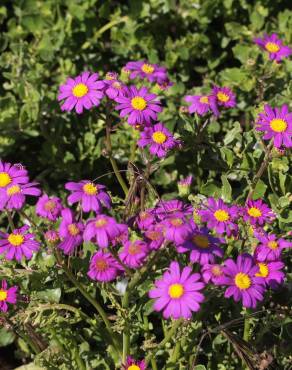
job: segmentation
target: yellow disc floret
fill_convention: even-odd
[[[180,298],[184,293],[184,288],[182,284],[180,284],[176,283],[169,286],[168,293],[171,298],[176,299]]]
[[[153,73],[155,68],[152,65],[148,64],[143,64],[141,68],[142,71],[147,74],[151,74]]]
[[[77,224],[71,223],[73,224],[68,225],[68,230],[70,234],[70,235],[75,236],[79,234],[79,228],[75,225]]]
[[[163,144],[167,139],[166,135],[162,132],[161,131],[157,131],[153,133],[152,136],[153,141],[157,143],[158,144]]]
[[[0,302],[3,301],[5,301],[7,298],[7,291],[1,289],[0,292]]]
[[[95,225],[97,228],[105,226],[107,224],[107,220],[103,218],[99,219],[95,222]]]
[[[135,365],[131,365],[126,369],[129,370],[140,370],[142,369],[138,366],[134,364]]]
[[[268,264],[262,263],[258,263],[259,271],[259,272],[255,274],[255,276],[260,277],[264,277],[264,278],[268,276],[269,274],[269,269],[267,265]]]
[[[83,185],[83,191],[88,195],[95,195],[97,192],[97,186],[92,183],[85,183],[87,184]]]
[[[9,187],[6,192],[8,196],[12,196],[13,195],[21,192],[21,190],[20,186],[17,185],[13,185]]]
[[[249,211],[247,211],[250,216],[257,218],[262,216],[262,212],[256,207],[252,207],[247,210]]]
[[[9,235],[8,238],[9,243],[14,246],[20,246],[24,241],[24,237],[20,234],[15,234],[13,233]]]
[[[275,118],[270,121],[270,128],[275,132],[282,132],[286,131],[287,127],[288,126],[286,121],[282,119],[279,119]]]
[[[276,241],[272,241],[268,242],[268,247],[273,250],[277,249],[278,247],[278,242]]]
[[[209,99],[208,96],[202,96],[199,100],[200,103],[208,104],[209,103]]]
[[[147,103],[145,99],[139,96],[137,96],[131,99],[131,104],[134,109],[142,111],[143,110],[147,107]]]
[[[228,95],[222,92],[218,92],[217,95],[218,100],[222,102],[228,102],[230,98]]]
[[[0,188],[6,187],[6,186],[10,184],[12,180],[8,173],[4,172],[0,172]]]
[[[227,211],[220,209],[218,210],[214,213],[214,217],[218,220],[217,221],[221,222],[225,222],[225,221],[229,220],[229,215]]]
[[[108,264],[106,260],[102,259],[98,259],[96,262],[96,269],[99,271],[104,271],[108,268]]]
[[[237,273],[235,277],[235,284],[239,289],[243,290],[248,289],[251,285],[251,280],[249,276],[247,274],[240,272],[241,273]]]
[[[275,43],[271,42],[267,42],[265,45],[266,50],[271,53],[275,53],[279,51],[280,49],[280,47]]]
[[[72,93],[75,97],[80,98],[84,96],[88,93],[88,87],[83,83],[78,83],[80,84],[75,85],[73,89],[72,88]]]

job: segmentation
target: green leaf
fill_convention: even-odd
[[[260,179],[257,184],[254,191],[252,199],[253,198],[255,200],[260,198],[264,196],[267,188],[267,185]]]
[[[49,289],[38,292],[35,293],[38,299],[48,302],[54,303],[58,303],[60,301],[61,295],[61,289],[59,288],[55,288],[57,289]]]
[[[227,202],[230,202],[232,199],[232,188],[228,180],[226,175],[222,175],[221,178],[222,184],[222,188],[221,192],[223,200]]]
[[[14,341],[15,336],[12,331],[8,331],[4,328],[1,328],[0,331],[0,347],[2,347],[6,346],[10,344]]]

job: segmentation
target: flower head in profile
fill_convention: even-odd
[[[21,209],[24,205],[26,200],[26,196],[35,196],[37,197],[41,195],[41,190],[37,187],[38,183],[28,183],[24,184],[12,184],[8,185],[5,189],[0,190],[0,209],[6,208],[11,210],[16,208],[16,210]]]
[[[180,212],[187,216],[192,214],[193,210],[193,208],[191,204],[183,202],[183,201],[175,199],[171,199],[173,200],[161,200],[158,202],[153,210],[153,214],[154,214],[160,219],[158,220],[162,220],[178,212]]]
[[[192,233],[192,228],[190,223],[186,218],[183,213],[179,212],[177,212],[166,218],[161,222],[161,226],[163,227],[163,231],[165,239],[169,241],[173,242],[178,246],[182,244],[189,238]]]
[[[272,287],[270,288],[275,289],[279,287],[279,285],[283,284],[284,278],[285,278],[285,274],[281,271],[285,266],[284,262],[278,261],[274,261],[270,262],[258,262],[256,263],[259,268],[259,270],[255,275],[255,276],[263,278],[266,285]]]
[[[148,248],[151,250],[156,250],[160,248],[164,242],[165,241],[164,234],[163,230],[164,230],[163,226],[159,224],[156,224],[146,230],[144,235],[146,243],[148,244]]]
[[[116,110],[120,110],[120,117],[128,116],[128,122],[130,125],[137,126],[150,125],[152,120],[157,120],[157,113],[162,111],[162,108],[160,106],[160,102],[156,100],[157,96],[155,94],[149,93],[147,87],[142,87],[138,89],[134,86],[130,86],[126,96],[119,96],[114,100],[119,103],[115,108]]]
[[[224,276],[223,267],[222,265],[216,264],[206,264],[202,266],[201,272],[204,282],[207,283],[211,282],[215,285],[222,285],[221,280],[222,282],[222,277]]]
[[[13,286],[9,288],[6,280],[2,280],[0,290],[0,311],[5,312],[9,311],[8,310],[8,306],[7,303],[14,304],[16,304],[17,300],[17,294],[18,288],[17,286]]]
[[[129,76],[130,79],[138,78],[142,79],[146,79],[150,82],[152,83],[156,82],[160,85],[164,85],[162,84],[169,80],[168,79],[166,68],[160,66],[156,64],[152,64],[147,61],[137,61],[133,62],[128,62],[125,67],[130,73]]]
[[[61,239],[61,243],[57,246],[63,250],[65,254],[72,254],[77,246],[83,243],[83,234],[84,226],[82,222],[77,222],[74,217],[73,213],[70,209],[66,208],[62,210],[61,217],[62,217],[59,229],[59,235]]]
[[[46,241],[50,244],[54,245],[58,243],[60,241],[60,237],[58,231],[54,230],[49,230],[45,232],[44,237]]]
[[[98,250],[92,257],[90,261],[90,265],[88,275],[91,279],[102,282],[106,282],[113,281],[123,269],[118,263],[111,255],[110,253],[103,252],[102,250]]]
[[[289,113],[287,105],[283,105],[281,108],[277,108],[273,109],[270,105],[264,105],[264,112],[259,114],[256,124],[256,131],[264,131],[263,139],[266,140],[274,139],[274,146],[277,148],[281,148],[282,146],[288,148],[292,148],[292,113]]]
[[[3,162],[0,159],[0,192],[1,192],[6,189],[6,188],[16,184],[27,184],[29,181],[28,173],[27,172],[22,165],[13,165],[9,163]]]
[[[122,82],[117,79],[108,79],[104,80],[105,85],[104,89],[105,93],[110,99],[114,100],[118,97],[120,96],[124,96],[127,92],[127,88]]]
[[[225,292],[225,297],[228,298],[233,297],[236,302],[242,300],[243,306],[247,308],[255,308],[258,301],[263,301],[263,294],[265,290],[264,278],[256,276],[256,274],[259,270],[259,267],[254,263],[253,258],[247,254],[243,254],[238,256],[236,262],[232,259],[227,259],[224,264],[223,270],[224,276],[221,281],[223,285],[227,285],[228,287]]]
[[[40,243],[35,240],[35,235],[27,232],[30,227],[26,225],[19,229],[15,229],[10,233],[6,233],[0,232],[0,254],[4,254],[7,260],[14,260],[21,261],[22,257],[25,257],[25,259],[31,259],[34,252],[38,251],[40,247]]]
[[[144,129],[141,133],[141,137],[138,141],[138,146],[143,147],[148,146],[151,154],[160,158],[165,157],[170,150],[177,146],[178,142],[173,136],[170,132],[162,123],[158,123],[151,127],[144,127]]]
[[[149,297],[154,299],[154,310],[159,311],[163,311],[163,318],[172,318],[177,319],[182,317],[186,319],[190,319],[192,315],[192,311],[196,312],[200,309],[200,305],[204,300],[204,295],[199,291],[204,288],[205,284],[200,281],[200,274],[196,273],[192,273],[192,269],[189,267],[184,267],[181,271],[178,262],[172,262],[168,270],[163,275],[162,279],[155,282],[155,288],[149,291]]]
[[[146,370],[146,364],[145,360],[141,360],[141,361],[136,360],[130,356],[127,356],[126,363],[123,365],[122,370]]]
[[[75,78],[68,78],[65,84],[61,85],[59,89],[58,101],[64,101],[61,107],[61,111],[70,111],[75,109],[78,114],[82,114],[84,109],[90,109],[94,106],[98,106],[100,104],[100,100],[103,98],[104,94],[102,90],[104,87],[104,82],[99,80],[98,81],[99,76],[98,73],[83,72],[83,73]]]
[[[251,225],[259,225],[261,226],[265,224],[265,222],[269,222],[273,220],[275,216],[272,210],[260,199],[255,201],[249,200],[246,205],[242,210],[243,212],[243,220],[246,221],[250,222]]]
[[[222,258],[224,253],[222,249],[218,246],[225,240],[213,237],[209,232],[208,228],[204,228],[198,229],[196,228],[188,239],[184,243],[177,247],[178,252],[181,253],[190,252],[190,261],[193,263],[199,263],[202,265],[209,263],[215,263],[215,257]]]
[[[57,197],[53,196],[49,197],[46,193],[39,198],[39,199],[36,205],[36,214],[43,218],[47,219],[50,221],[56,221],[60,214],[62,209],[62,206],[61,199]]]
[[[216,99],[218,105],[221,106],[228,108],[235,107],[236,105],[236,99],[235,95],[231,89],[227,87],[222,87],[214,86],[212,90],[212,94]]]
[[[104,185],[96,184],[91,181],[87,180],[83,180],[79,182],[69,182],[64,185],[66,189],[73,193],[68,197],[68,203],[71,205],[77,202],[80,202],[83,211],[86,212],[94,211],[97,213],[102,213],[102,207],[111,208],[111,199],[106,191],[106,187]]]
[[[282,59],[287,57],[291,55],[292,53],[292,49],[287,46],[283,45],[283,44],[282,40],[278,38],[278,35],[274,33],[275,34],[269,35],[265,34],[263,38],[256,38],[255,37],[254,42],[258,45],[264,50],[269,53],[269,56],[270,60],[274,60],[279,63]]]
[[[179,194],[181,197],[189,195],[191,186],[193,180],[193,176],[191,175],[188,176],[178,181],[178,186]]]
[[[261,262],[270,261],[276,261],[281,258],[281,254],[284,249],[292,247],[292,243],[282,238],[277,238],[276,234],[267,234],[259,233],[255,232],[255,236],[260,242],[255,251],[255,256],[256,260]]]
[[[140,240],[137,240],[133,241],[127,241],[123,243],[123,247],[121,251],[119,253],[119,257],[124,264],[131,268],[137,268],[141,267],[144,261],[148,254],[148,247],[146,243]]]
[[[191,105],[188,108],[189,113],[196,113],[201,116],[203,116],[207,113],[211,111],[215,116],[219,116],[219,111],[217,105],[217,100],[215,96],[211,95],[189,95],[185,96],[185,101]]]
[[[238,227],[235,222],[238,217],[238,208],[235,206],[229,206],[224,203],[222,199],[215,200],[213,197],[209,197],[206,208],[198,211],[200,217],[203,222],[207,222],[208,229],[215,229],[216,233],[222,234],[225,232],[229,236],[237,233]]]
[[[155,217],[152,211],[152,209],[147,209],[145,210],[140,212],[137,216],[135,220],[136,223],[140,230],[146,230],[150,227],[155,223]]]

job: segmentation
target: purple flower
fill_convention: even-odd
[[[164,230],[163,226],[162,226],[159,224],[153,226],[152,227],[147,229],[144,235],[146,243],[148,244],[148,248],[151,250],[156,250],[160,248],[164,242],[165,241],[163,229]]]
[[[119,257],[123,263],[125,263],[128,267],[133,268],[137,268],[141,267],[144,261],[148,254],[148,248],[146,243],[140,240],[135,240],[137,241],[127,241],[123,244],[123,248],[119,253]]]
[[[255,233],[255,236],[260,242],[255,251],[255,255],[257,260],[261,262],[268,261],[276,261],[280,259],[282,250],[286,248],[290,248],[292,247],[292,243],[281,238],[279,240],[276,235],[272,234],[265,234]]]
[[[274,61],[279,62],[284,58],[290,56],[292,52],[292,49],[287,46],[283,45],[282,41],[278,38],[277,34],[273,34],[270,36],[266,34],[265,33],[264,38],[255,38],[253,41],[263,49],[269,53],[269,56],[270,60],[276,60]]]
[[[6,208],[9,209],[21,209],[25,203],[26,197],[27,195],[32,196],[40,196],[41,190],[36,187],[37,183],[27,183],[25,184],[13,184],[9,185],[4,189],[0,190],[0,209]]]
[[[17,184],[24,184],[28,183],[29,180],[27,172],[23,167],[22,165],[11,165],[13,164],[2,162],[0,159],[0,191],[1,191],[9,186]]]
[[[181,317],[188,319],[190,319],[192,315],[192,311],[198,311],[200,308],[200,303],[204,301],[204,295],[198,291],[203,289],[205,285],[203,282],[199,281],[201,276],[197,273],[193,274],[191,267],[184,267],[181,272],[178,262],[172,262],[168,270],[163,275],[162,279],[155,282],[155,288],[149,291],[149,297],[155,299],[154,310],[159,311],[163,311],[163,318],[172,318],[177,319]]]
[[[292,139],[291,141],[292,133],[292,113],[289,113],[287,104],[279,108],[272,109],[272,107],[266,104],[264,107],[265,112],[259,114],[258,119],[256,123],[257,124],[256,131],[264,131],[263,139],[268,140],[274,138],[274,146],[277,148],[281,148],[283,146],[288,148],[292,147]]]
[[[100,250],[95,253],[92,257],[90,263],[90,267],[88,272],[88,276],[93,280],[102,282],[106,282],[113,281],[118,275],[122,271],[122,267],[118,263],[111,255]]]
[[[111,217],[102,214],[93,219],[89,220],[86,225],[84,233],[84,240],[89,241],[94,240],[101,248],[105,248],[109,246],[112,240],[121,234],[124,230],[123,226],[117,223],[115,219]]]
[[[218,106],[222,106],[227,108],[236,106],[236,100],[235,95],[230,88],[226,87],[222,87],[214,86],[212,90],[212,95],[216,98]]]
[[[57,244],[60,240],[59,233],[55,230],[49,230],[47,231],[46,231],[44,235],[45,239],[49,244],[53,244],[53,245]]]
[[[152,209],[148,209],[139,213],[136,219],[137,226],[138,226],[140,230],[146,230],[150,227],[155,223],[155,217],[152,212]]]
[[[209,95],[211,96],[205,95],[188,95],[185,98],[186,103],[187,102],[191,104],[188,108],[189,113],[196,113],[201,116],[202,116],[209,112],[210,111],[212,111],[215,116],[219,116],[219,112],[217,106],[217,100],[215,96]]]
[[[118,80],[104,80],[105,86],[104,90],[106,95],[111,99],[114,100],[118,97],[123,96],[126,94],[127,90],[126,86],[121,82]]]
[[[192,228],[190,223],[184,216],[184,214],[177,212],[167,218],[160,223],[164,227],[163,232],[166,240],[173,242],[177,245],[181,245],[182,244],[189,238],[192,233]]]
[[[53,197],[49,197],[46,193],[44,195],[40,197],[36,205],[36,214],[51,221],[56,221],[56,220],[60,214],[62,209],[61,199],[57,197],[51,196]]]
[[[279,285],[283,284],[285,274],[281,271],[284,267],[285,266],[283,262],[277,261],[267,263],[261,262],[257,262],[257,266],[259,267],[259,271],[254,276],[261,277],[264,279],[266,285],[271,287],[272,289],[276,289]]]
[[[222,285],[221,281],[223,276],[224,276],[223,270],[221,265],[217,264],[206,264],[202,266],[201,273],[205,282],[208,283],[211,281],[214,285]]]
[[[218,245],[225,241],[224,240],[211,236],[207,228],[202,228],[200,229],[195,229],[190,237],[181,245],[177,247],[178,253],[184,253],[190,251],[190,261],[193,263],[199,263],[202,265],[209,263],[215,263],[215,256],[222,258],[224,253],[222,249]]]
[[[206,207],[207,209],[197,211],[200,217],[201,216],[202,221],[207,223],[208,228],[213,229],[218,233],[222,235],[225,231],[228,236],[238,232],[238,226],[234,222],[238,216],[238,209],[235,205],[230,207],[225,204],[221,198],[216,201],[213,197],[208,198],[208,203]]]
[[[80,222],[76,222],[73,213],[70,209],[66,208],[62,210],[62,219],[59,228],[59,235],[62,240],[58,247],[63,250],[65,254],[72,254],[77,246],[83,243],[83,238],[82,234],[84,229],[84,225]]]
[[[131,356],[127,356],[126,361],[127,362],[123,365],[122,366],[122,370],[146,370],[146,364],[145,360],[138,361],[133,359]]]
[[[138,146],[142,147],[149,146],[149,150],[151,154],[160,158],[165,157],[168,151],[175,147],[178,143],[170,132],[162,123],[158,123],[151,127],[144,127],[144,129],[141,133],[141,137],[138,141]]]
[[[114,246],[121,244],[127,241],[129,236],[128,225],[124,224],[119,224],[119,234],[111,240],[111,244]]]
[[[96,184],[88,180],[83,180],[77,183],[75,182],[70,182],[66,183],[65,188],[73,193],[68,197],[68,203],[71,205],[75,203],[80,201],[82,209],[85,212],[95,211],[97,213],[101,213],[102,209],[102,206],[109,208],[111,207],[111,199],[105,190],[106,188],[104,185]]]
[[[163,85],[168,79],[166,68],[160,66],[156,64],[150,64],[149,62],[145,61],[137,61],[133,62],[128,62],[125,67],[130,73],[129,78],[132,79],[138,77],[142,79],[146,79],[152,83],[156,82],[161,85]]]
[[[94,106],[98,106],[100,102],[104,95],[102,90],[104,86],[104,82],[98,80],[99,76],[98,73],[83,72],[83,73],[75,78],[68,78],[65,84],[61,85],[59,90],[58,101],[64,100],[64,102],[61,106],[61,111],[71,111],[75,108],[76,112],[79,114],[83,113],[83,109],[90,109]]]
[[[274,213],[273,212],[261,199],[255,201],[249,200],[246,205],[242,210],[243,212],[243,220],[247,222],[250,222],[251,225],[260,225],[262,226],[267,220],[267,222],[272,221],[275,217]]]
[[[258,266],[254,263],[253,258],[247,254],[243,254],[238,256],[236,263],[231,259],[227,259],[224,264],[223,270],[224,276],[221,281],[223,285],[229,285],[225,292],[225,297],[228,298],[233,297],[236,302],[242,300],[244,307],[251,308],[249,307],[255,308],[257,304],[257,301],[263,301],[263,294],[265,290],[264,285],[264,278],[255,276],[255,275],[259,270]]]
[[[0,293],[0,311],[5,312],[7,312],[8,308],[8,307],[7,303],[14,304],[16,304],[17,300],[17,294],[18,288],[17,286],[13,286],[9,288],[8,287],[6,280],[2,280],[1,284]]]
[[[189,195],[192,181],[194,176],[190,175],[185,178],[184,178],[179,181],[178,180],[178,185],[179,195],[182,197]]]
[[[193,211],[193,207],[189,204],[188,204],[176,199],[172,199],[174,200],[163,200],[159,201],[153,211],[154,214],[161,220],[162,220],[173,214],[180,212],[184,213],[184,215],[191,215]]]
[[[29,228],[27,225],[19,229],[14,229],[10,234],[6,233],[0,232],[0,237],[3,239],[0,239],[0,254],[4,253],[7,260],[11,260],[14,258],[19,262],[23,256],[27,259],[31,259],[34,252],[38,251],[40,246],[39,242],[34,239],[35,235],[30,233],[26,233]]]
[[[120,96],[115,99],[119,104],[115,108],[116,110],[120,110],[120,117],[128,116],[128,123],[133,126],[140,125],[150,125],[152,120],[157,120],[157,113],[162,111],[159,101],[155,100],[157,96],[155,94],[149,93],[147,88],[145,87],[138,89],[134,86],[130,86],[126,96]]]

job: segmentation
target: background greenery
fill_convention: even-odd
[[[193,193],[223,196],[226,201],[245,199],[251,179],[263,157],[263,150],[257,143],[252,129],[254,118],[265,101],[277,107],[287,102],[292,110],[292,58],[278,65],[270,64],[257,46],[253,45],[252,38],[264,32],[277,32],[286,44],[292,44],[292,18],[291,1],[271,0],[250,1],[246,0],[183,0],[179,1],[155,0],[146,1],[48,0],[2,0],[0,8],[1,33],[0,38],[1,95],[0,100],[0,155],[3,160],[25,164],[33,178],[41,182],[44,189],[52,194],[61,189],[68,179],[94,178],[111,170],[104,151],[104,125],[100,117],[101,107],[81,115],[62,113],[56,99],[58,87],[69,76],[74,76],[85,70],[98,71],[102,76],[108,71],[118,70],[130,60],[144,59],[167,66],[174,85],[165,95],[166,110],[159,116],[174,132],[179,133],[189,151],[187,155],[182,151],[168,158],[150,180],[162,195],[175,196],[177,179],[190,173],[194,175]],[[208,91],[213,83],[230,86],[237,94],[238,107],[223,114],[218,121],[209,123],[206,136],[194,139],[194,123],[178,111],[183,102],[183,96],[191,92]],[[278,233],[285,233],[291,229],[292,216],[291,205],[292,176],[289,172],[290,156],[275,153],[267,172],[256,187],[255,198],[264,197],[279,214]],[[252,337],[259,351],[269,350],[279,357],[279,368],[291,369],[291,349],[288,344],[291,339],[291,322],[286,313],[280,326],[278,317],[272,315],[265,318],[271,325],[254,326]],[[212,369],[234,369],[228,354],[226,339],[219,336],[215,341],[209,341],[204,349],[203,362],[208,361]],[[121,168],[126,168],[130,150],[129,142],[135,140],[129,127],[124,126],[113,138],[113,152]],[[286,285],[273,303],[282,307],[291,305],[291,283]],[[103,179],[114,195],[123,195],[116,182],[110,175]],[[61,292],[54,286],[52,302],[59,302]],[[85,340],[82,350],[89,355],[93,350]],[[53,262],[49,260],[44,263],[44,272]],[[63,334],[70,342],[71,330]],[[2,340],[2,345],[12,342],[13,338]],[[267,327],[270,335],[266,335]]]

